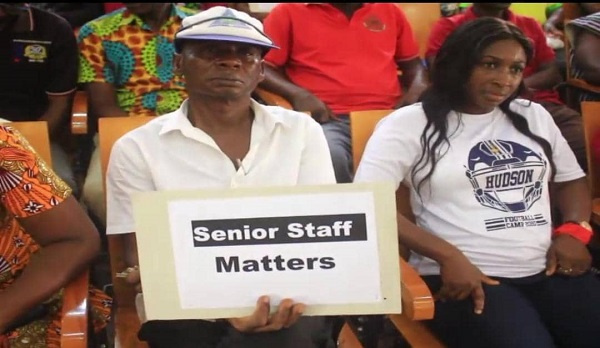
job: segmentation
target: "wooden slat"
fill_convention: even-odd
[[[89,285],[89,274],[87,270],[74,280],[64,289],[63,296],[62,316],[61,325],[61,348],[87,348],[87,333],[88,327],[87,314],[87,301]]]
[[[115,274],[122,271],[127,267],[124,257],[124,239],[123,235],[109,235],[107,239],[111,266],[111,274],[115,299],[115,341],[120,342],[120,347],[125,348],[132,348],[145,347],[145,345],[136,338],[140,327],[140,323],[135,308],[135,289],[124,282],[123,278],[116,278]],[[106,192],[105,177],[111,151],[114,144],[118,139],[128,132],[146,123],[155,117],[106,117],[99,119],[99,140],[101,163],[104,191]]]

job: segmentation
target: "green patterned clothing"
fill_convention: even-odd
[[[79,83],[97,82],[114,84],[119,106],[133,116],[157,116],[176,110],[187,96],[182,77],[175,76],[173,70],[174,47],[173,42],[176,31],[180,28],[182,19],[196,12],[173,4],[170,17],[160,29],[159,32],[155,32],[137,16],[124,8],[112,12],[87,23],[80,29],[78,38],[80,62],[79,67]]]

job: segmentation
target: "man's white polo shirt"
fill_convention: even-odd
[[[107,172],[107,234],[116,234],[134,232],[134,223],[130,193],[138,191],[149,191],[252,186],[273,186],[323,184],[332,184],[336,182],[328,146],[321,126],[308,115],[274,106],[265,106],[253,101],[251,106],[256,116],[251,129],[250,148],[238,171],[228,156],[224,154],[211,137],[203,131],[193,126],[187,117],[187,99],[178,110],[155,119],[123,136],[113,146]]]

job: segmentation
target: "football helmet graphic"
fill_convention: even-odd
[[[544,184],[544,175],[548,164],[541,155],[522,145],[511,141],[499,140],[488,140],[480,142],[473,147],[469,153],[466,175],[473,186],[475,197],[481,205],[501,211],[517,213],[527,211],[541,196]]]

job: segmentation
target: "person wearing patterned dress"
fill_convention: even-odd
[[[60,347],[60,336],[62,288],[93,259],[99,249],[99,240],[97,231],[72,194],[71,190],[34,151],[25,138],[10,126],[0,124],[0,347],[21,348],[47,348]],[[110,317],[111,299],[98,290],[90,289],[90,298],[94,327],[98,330],[105,326]]]
[[[127,3],[126,7],[119,9],[87,23],[80,29],[78,39],[80,53],[79,82],[85,85],[90,104],[89,115],[93,121],[90,125],[94,129],[97,117],[132,116],[158,116],[176,110],[187,96],[182,78],[173,74],[173,60],[174,52],[173,41],[175,33],[179,28],[183,18],[196,12],[171,3]],[[87,176],[83,188],[83,200],[94,215],[104,224],[106,215],[100,165],[99,150],[96,146],[91,158]]]

